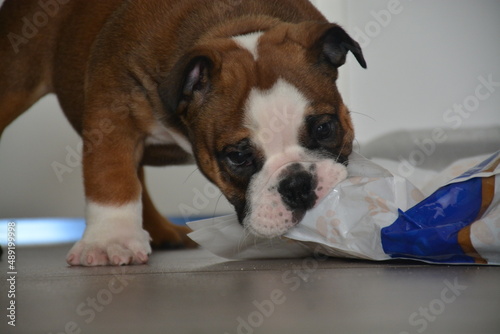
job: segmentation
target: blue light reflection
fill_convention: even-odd
[[[16,233],[15,238],[16,246],[57,244],[60,243],[71,243],[80,239],[83,234],[85,226],[85,222],[83,218],[30,218],[26,219],[16,219],[10,220],[0,219],[0,245],[7,245],[8,222],[15,222]]]

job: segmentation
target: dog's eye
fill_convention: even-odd
[[[328,139],[332,136],[334,128],[334,125],[332,121],[322,123],[314,127],[314,129],[312,135],[317,141],[322,141]]]
[[[252,152],[244,151],[236,151],[227,154],[227,158],[230,164],[235,167],[245,167],[252,166],[254,161],[254,157]]]

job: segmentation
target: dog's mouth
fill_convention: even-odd
[[[271,238],[279,237],[285,234],[303,220],[307,212],[315,207],[336,185],[347,177],[347,170],[344,165],[330,161],[321,161],[312,163],[293,163],[281,169],[276,178],[271,178],[262,185],[259,177],[254,180],[249,194],[246,215],[243,219],[243,225],[249,232],[260,237]]]

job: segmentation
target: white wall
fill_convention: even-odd
[[[361,143],[371,140],[389,131],[441,127],[445,129],[495,125],[500,125],[500,1],[496,0],[372,0],[368,1],[348,1],[349,31],[365,45],[364,50],[368,63],[368,71],[361,70],[352,60],[349,65],[349,104],[352,110],[370,116],[354,115],[358,138]],[[497,85],[492,93],[480,88],[481,82],[478,77],[491,78]],[[465,103],[467,110],[461,115],[448,110]],[[479,105],[474,105],[477,88],[481,96],[489,94]],[[390,8],[395,14],[387,16]],[[393,8],[387,4],[400,4]]]
[[[462,116],[446,111],[455,105],[474,101],[473,97],[480,84],[479,77],[490,78],[495,82],[500,82],[500,1],[496,0],[394,0],[346,1],[315,0],[315,2],[330,19],[339,23],[362,42],[369,67],[367,71],[361,69],[352,56],[341,72],[340,89],[352,110],[359,140],[362,144],[388,132],[403,129],[459,126],[463,127],[500,125],[500,87],[494,87],[495,91],[476,107]],[[4,134],[0,143],[0,218],[47,216],[82,216],[84,202],[80,167],[76,166],[71,174],[65,174],[60,183],[51,166],[54,161],[64,164],[69,150],[77,148],[79,140],[63,117],[55,98],[50,96],[45,98],[15,122]],[[202,211],[210,216],[217,207],[219,212],[228,212],[232,209],[222,198],[219,202],[209,191],[206,200],[199,194],[212,190],[192,165],[192,167],[149,169],[149,187],[160,210],[165,214],[178,215],[182,208]],[[380,24],[372,13],[388,13],[390,8],[395,14],[379,16]],[[399,6],[388,6],[399,2]]]

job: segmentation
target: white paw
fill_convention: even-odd
[[[69,252],[66,259],[68,264],[75,266],[94,266],[143,264],[147,263],[149,254],[151,254],[150,239],[149,235],[141,226],[141,209],[140,204],[135,203],[130,205],[119,207],[106,207],[95,204],[88,204],[87,209],[87,226],[83,238],[75,244]]]
[[[104,266],[111,265],[118,266],[122,265],[143,264],[147,263],[149,254],[151,254],[151,249],[149,241],[149,234],[143,230],[139,230],[133,235],[117,237],[113,236],[109,239],[101,238],[97,241],[87,240],[89,238],[84,238],[76,243],[69,252],[66,259],[68,264],[75,266]]]

